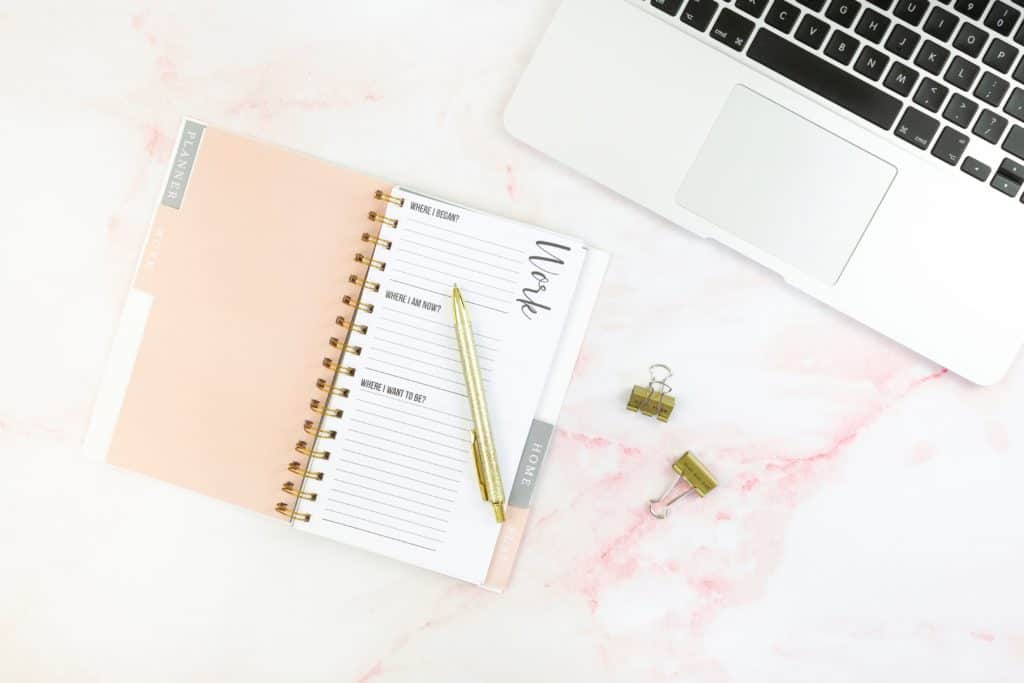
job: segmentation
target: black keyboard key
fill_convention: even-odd
[[[991,168],[973,157],[967,156],[961,166],[961,170],[970,176],[982,182],[987,180],[991,172]]]
[[[894,0],[869,0],[867,1],[883,10],[888,10],[892,5]]]
[[[893,29],[885,44],[887,50],[904,59],[909,60],[913,54],[917,46],[921,39],[920,35],[898,23]]]
[[[952,62],[944,77],[945,81],[965,91],[970,91],[974,84],[980,72],[980,67],[958,55]]]
[[[766,29],[760,29],[752,42],[748,54],[753,60],[786,77],[856,115],[884,129],[891,127],[902,107],[901,101]]]
[[[795,38],[802,43],[814,49],[819,48],[823,43],[830,28],[827,23],[811,14],[806,14],[801,21],[795,33]]]
[[[953,43],[954,47],[958,50],[972,57],[977,57],[981,52],[988,39],[988,34],[983,30],[969,23],[964,23],[957,35]]]
[[[760,17],[769,4],[769,0],[736,0],[735,7],[740,10],[755,17]]]
[[[844,65],[848,65],[851,61],[859,46],[859,41],[850,36],[842,31],[836,30],[832,34],[824,50],[825,55]]]
[[[1014,41],[1019,44],[1024,45],[1024,23],[1021,27],[1017,32],[1014,38]]]
[[[990,186],[1007,195],[1015,198],[1020,191],[1021,187],[1021,183],[1009,177],[1003,175],[997,172],[993,178]]]
[[[950,12],[940,7],[934,7],[925,23],[923,31],[928,34],[944,42],[949,40],[960,21],[958,17]]]
[[[796,0],[801,4],[810,9],[816,11],[821,11],[824,7],[826,3],[826,0]]]
[[[986,103],[996,107],[1000,106],[1008,91],[1010,86],[1008,82],[987,71],[983,76],[973,94]]]
[[[919,25],[929,7],[928,3],[924,0],[898,0],[893,11],[896,17],[913,26]]]
[[[985,19],[985,25],[1003,36],[1009,36],[1017,22],[1021,16],[1021,11],[1011,6],[997,0]]]
[[[1020,88],[1015,88],[1012,92],[1009,100],[1003,110],[1018,120],[1024,121],[1024,91]]]
[[[1019,54],[1019,50],[1011,45],[999,39],[995,39],[985,54],[984,63],[1004,74],[1009,72],[1016,60]]]
[[[989,3],[989,0],[956,0],[954,7],[958,11],[963,13],[972,19],[976,20],[980,20]]]
[[[957,165],[966,149],[969,139],[967,135],[948,126],[943,129],[932,151],[932,155],[941,160],[951,165]]]
[[[857,0],[832,0],[825,14],[828,18],[844,27],[851,27],[855,18],[862,6]]]
[[[982,139],[992,144],[998,144],[1009,122],[1004,117],[989,110],[983,110],[976,123],[973,129],[973,133]]]
[[[882,77],[889,62],[889,57],[876,49],[866,45],[860,54],[854,66],[855,71],[871,80],[876,81]]]
[[[682,6],[683,0],[651,0],[651,5],[656,8],[673,16],[678,12],[680,7]]]
[[[688,25],[702,32],[707,29],[714,15],[718,8],[718,3],[714,0],[689,0],[681,15],[681,20]]]
[[[770,9],[765,19],[766,23],[771,26],[784,33],[789,33],[796,24],[800,11],[797,7],[784,0],[775,0]]]
[[[890,19],[875,10],[867,7],[856,27],[855,32],[862,37],[876,44],[880,43],[891,23]]]
[[[950,100],[943,113],[943,118],[955,124],[961,128],[967,129],[970,125],[979,108],[978,104],[959,94],[954,94]]]
[[[904,97],[909,95],[918,79],[919,75],[915,70],[899,62],[894,62],[884,82],[885,87]]]
[[[1011,178],[1020,183],[1024,183],[1024,164],[1012,159],[1006,158],[1000,165],[998,172],[1003,175]]]
[[[754,29],[754,22],[727,8],[723,8],[711,31],[711,37],[737,51],[742,51]]]
[[[935,75],[940,74],[950,56],[950,51],[930,40],[926,40],[916,58],[914,63],[918,66]]]
[[[1019,82],[1024,83],[1024,60],[1022,60],[1015,71],[1013,75],[1014,80]]]
[[[1004,142],[1003,149],[1021,159],[1024,159],[1024,128],[1015,124],[1011,129],[1010,133]]]
[[[938,112],[946,98],[949,92],[948,88],[929,78],[924,78],[914,97],[914,102],[920,106],[932,112]]]
[[[939,122],[912,107],[908,107],[895,130],[896,136],[923,150],[929,147],[939,126]]]

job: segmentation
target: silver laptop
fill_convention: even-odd
[[[778,273],[796,287],[976,383],[992,384],[1005,375],[1024,341],[1024,39],[1021,0],[564,0],[505,112],[505,125],[512,135],[693,232],[719,241]],[[686,248],[682,240],[662,248]]]

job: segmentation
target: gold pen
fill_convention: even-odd
[[[492,503],[496,520],[499,524],[505,521],[504,507],[505,497],[485,397],[480,369],[468,311],[457,284],[452,291],[454,327],[474,426],[471,445],[481,493],[483,500]]]

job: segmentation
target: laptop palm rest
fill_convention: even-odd
[[[737,86],[731,93],[675,198],[683,207],[729,233],[814,278],[831,285],[837,281],[895,177],[897,168],[745,87]]]

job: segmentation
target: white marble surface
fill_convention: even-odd
[[[979,389],[790,290],[767,272],[673,227],[514,142],[501,130],[502,107],[556,4],[556,0],[256,3],[21,2],[0,3],[0,218],[0,307],[4,322],[0,388],[0,681],[811,681],[1019,681],[1024,679],[1024,424],[1024,363],[995,388]],[[512,587],[502,597],[292,531],[282,524],[81,458],[79,449],[107,351],[180,118],[184,114],[301,149],[496,212],[581,235],[616,254],[568,400]],[[721,479],[720,489],[657,524],[645,515],[644,500],[664,487],[673,455],[695,448]],[[674,366],[679,407],[667,426],[624,412],[624,391],[656,360]]]

